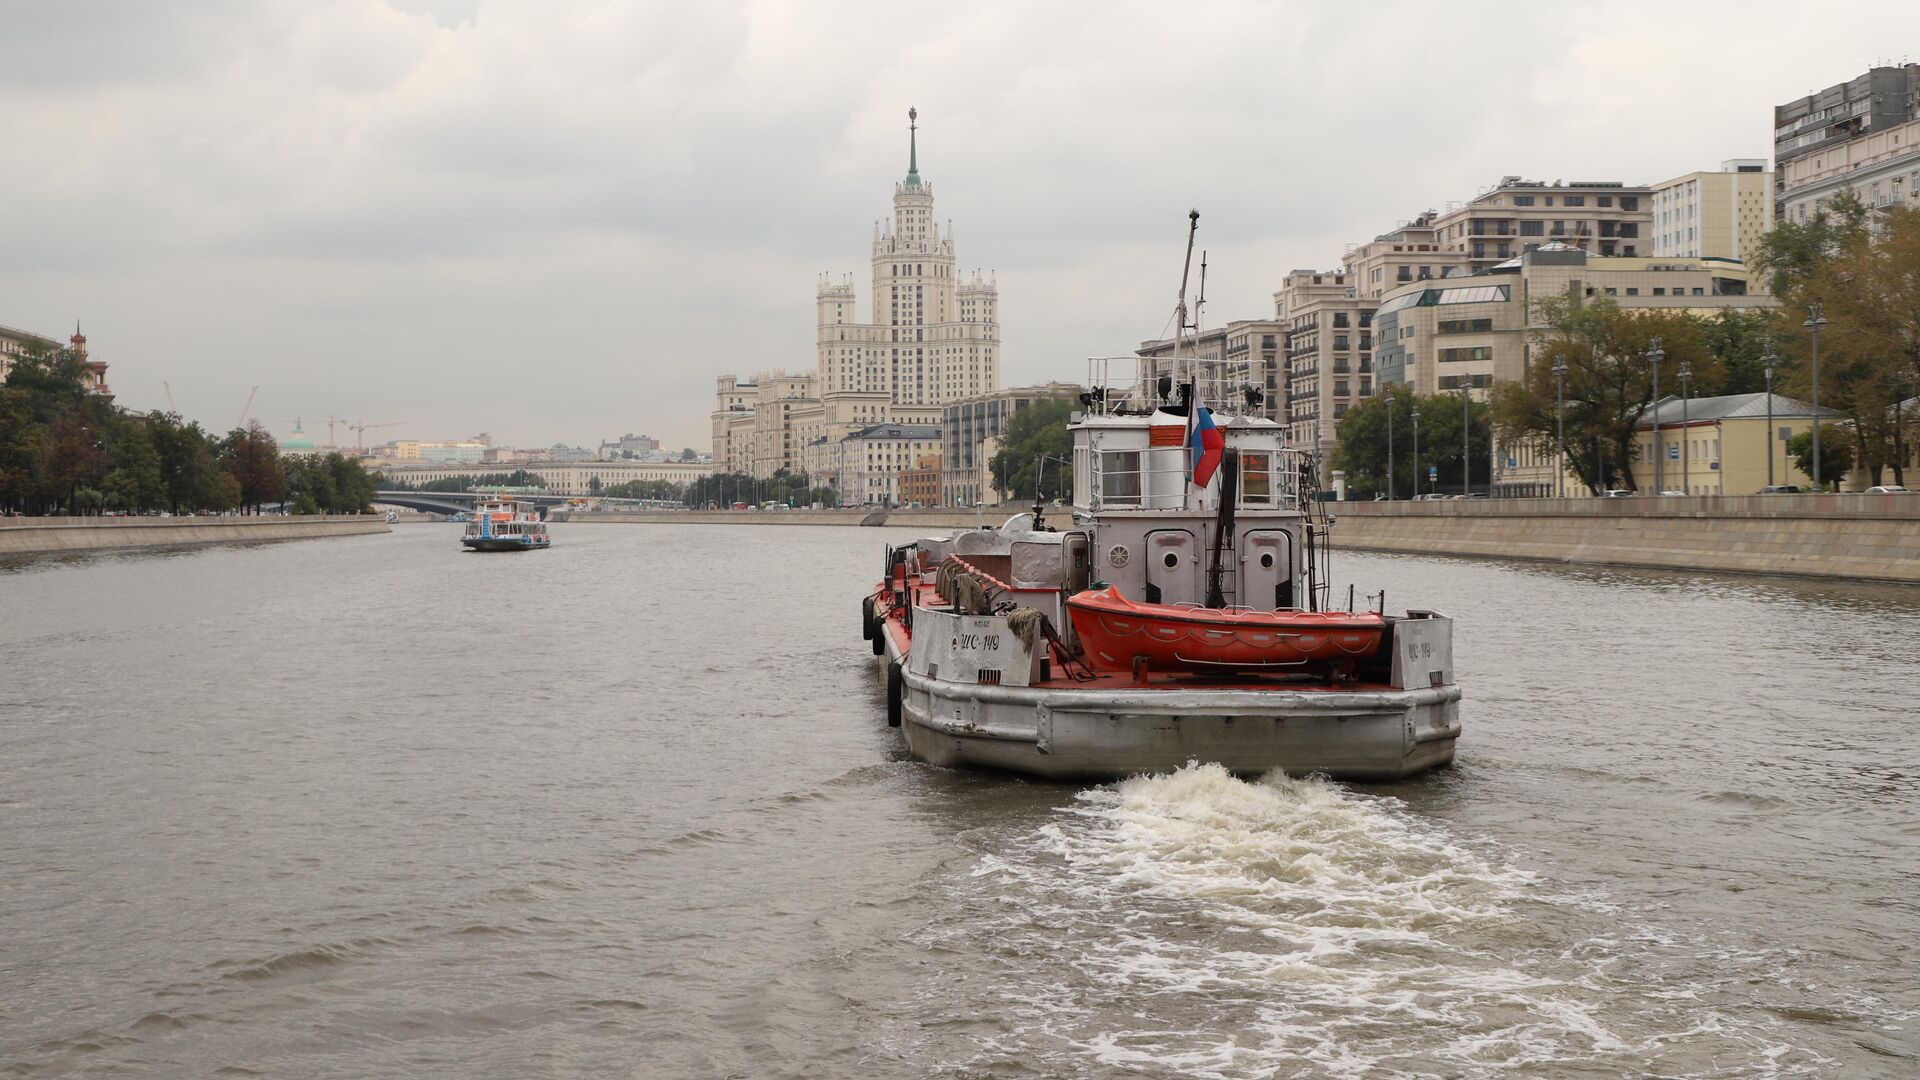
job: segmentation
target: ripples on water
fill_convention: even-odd
[[[1350,555],[1336,564],[1367,589],[1459,616],[1468,726],[1457,769],[1389,788],[1232,777],[1209,765],[1083,790],[907,763],[880,714],[878,677],[850,614],[887,534],[870,530],[563,527],[551,552],[490,558],[454,552],[452,529],[407,525],[390,537],[0,565],[0,922],[0,1075],[1267,1077],[1916,1075],[1914,967],[1920,837],[1907,643],[1920,628],[1914,591]]]

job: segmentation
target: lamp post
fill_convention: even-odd
[[[1778,359],[1771,342],[1769,341],[1761,358],[1766,385],[1766,403],[1767,425],[1765,445],[1767,462],[1767,487],[1775,487],[1774,464],[1772,454],[1772,447],[1777,437],[1773,418],[1772,383]]]
[[[1664,490],[1663,473],[1664,449],[1662,443],[1662,432],[1659,419],[1659,368],[1665,357],[1661,338],[1653,337],[1646,355],[1652,369],[1652,404],[1654,424],[1655,486],[1657,495]]]
[[[1420,414],[1416,398],[1411,407],[1411,414],[1413,438],[1413,475],[1414,489],[1413,494],[1417,498],[1419,494],[1419,481],[1420,477],[1419,462],[1418,426]]]
[[[1678,369],[1678,376],[1681,382],[1683,391],[1682,457],[1683,469],[1683,482],[1682,489],[1686,494],[1691,495],[1690,472],[1691,442],[1689,424],[1689,391],[1691,375],[1690,361],[1683,359]]]
[[[1813,480],[1816,490],[1825,490],[1821,468],[1819,397],[1818,338],[1820,329],[1829,322],[1823,318],[1823,304],[1815,303],[1808,306],[1809,317],[1802,325],[1809,330],[1811,344],[1812,414],[1812,452]]]
[[[1463,422],[1461,455],[1463,468],[1462,487],[1462,497],[1470,495],[1470,399],[1471,375],[1463,375],[1461,389],[1463,404]]]
[[[1394,456],[1393,449],[1394,410],[1395,400],[1390,385],[1387,390],[1387,497],[1388,501],[1393,501]]]
[[[1564,465],[1565,447],[1564,424],[1564,378],[1568,369],[1563,357],[1558,357],[1551,369],[1556,381],[1556,471],[1554,484],[1556,498],[1564,498]]]

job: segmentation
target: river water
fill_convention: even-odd
[[[560,525],[551,551],[486,557],[457,551],[455,526],[403,525],[390,536],[0,563],[0,1075],[844,1077],[1909,1077],[1920,1073],[1920,740],[1912,650],[1920,635],[1920,590],[1341,554],[1335,575],[1456,616],[1465,731],[1456,768],[1390,788],[1227,776],[1208,766],[1088,788],[938,770],[909,762],[883,717],[881,670],[857,632],[857,605],[892,530]]]

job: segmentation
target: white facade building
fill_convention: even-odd
[[[1691,173],[1653,185],[1653,256],[1658,257],[1716,258],[1748,262],[1757,254],[1761,237],[1773,227],[1774,175],[1763,159],[1734,159],[1723,162],[1720,170]]]

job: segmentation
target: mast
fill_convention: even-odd
[[[1176,333],[1172,361],[1177,376],[1188,315],[1186,297],[1191,267],[1191,256],[1194,249],[1199,215],[1197,209],[1192,209],[1189,214],[1190,226],[1188,241],[1176,311]],[[1188,423],[1191,431],[1191,416]]]

